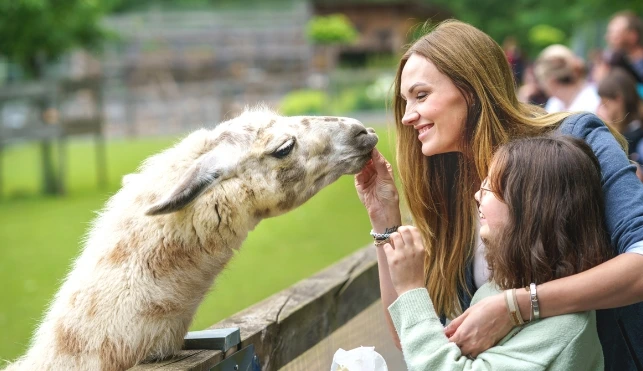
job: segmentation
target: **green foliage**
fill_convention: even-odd
[[[18,64],[32,77],[39,77],[45,63],[54,60],[72,48],[77,47],[95,48],[109,35],[100,25],[100,20],[118,0],[67,0],[63,1],[49,0],[6,0],[0,2],[0,53],[6,57],[12,62]]]
[[[282,114],[287,116],[311,114],[321,114],[328,111],[327,109],[329,100],[327,95],[325,92],[318,90],[296,90],[289,93],[282,99],[279,110]]]
[[[540,25],[548,25],[559,30],[566,35],[571,35],[575,28],[590,22],[603,21],[619,10],[629,9],[639,14],[643,14],[643,1],[637,0],[614,0],[610,1],[598,0],[570,0],[563,3],[559,0],[523,0],[501,1],[457,0],[423,0],[424,2],[443,7],[450,10],[455,18],[470,23],[484,31],[500,43],[508,36],[512,36],[516,38],[520,47],[534,58],[541,48],[535,45],[530,44],[530,30],[534,27]]]
[[[134,11],[145,11],[151,8],[169,10],[193,10],[197,9],[214,10],[245,10],[250,8],[255,9],[264,9],[273,10],[281,8],[287,9],[299,0],[245,0],[241,2],[237,0],[120,0],[114,10],[115,12],[122,13]]]
[[[528,37],[529,41],[536,47],[543,48],[552,44],[560,44],[565,42],[565,36],[564,32],[554,27],[547,25],[537,25],[533,27],[529,30]]]
[[[315,16],[307,23],[306,30],[307,36],[313,43],[322,45],[335,44],[348,44],[356,40],[358,33],[348,18],[342,14],[332,14],[334,15],[322,16]]]
[[[32,197],[24,199],[0,200],[0,280],[3,284],[2,299],[0,305],[0,369],[4,361],[14,359],[25,351],[32,333],[69,269],[71,262],[80,252],[81,241],[92,220],[109,196],[117,190],[122,176],[134,170],[144,158],[170,145],[176,138],[158,138],[133,141],[111,141],[107,145],[110,185],[108,192],[96,190],[93,166],[87,166],[94,153],[90,142],[80,141],[71,143],[69,150],[70,195],[63,198]],[[220,276],[200,307],[190,330],[201,330],[321,270],[370,242],[368,218],[356,195],[352,177],[346,176],[323,190],[304,205],[285,215],[263,221],[249,236],[242,248]],[[38,183],[38,169],[33,161],[38,155],[38,145],[21,145],[6,149],[4,165],[5,183],[10,190],[21,189],[26,185]],[[391,148],[394,139],[389,139],[385,129],[377,128],[380,139],[379,149],[394,164]]]

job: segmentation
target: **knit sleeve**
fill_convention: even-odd
[[[561,352],[569,346],[569,342],[579,331],[573,328],[578,325],[578,317],[571,320],[565,316],[555,317],[557,322],[552,321],[551,325],[535,323],[533,327],[529,325],[513,338],[517,330],[512,331],[506,340],[479,355],[476,359],[472,360],[463,355],[457,345],[448,341],[443,332],[443,328],[435,312],[433,305],[426,289],[414,289],[403,294],[388,308],[400,339],[405,360],[409,371],[419,371],[432,370],[436,371],[469,370],[516,370],[529,370],[533,371],[544,370],[556,363]],[[571,331],[560,336],[560,323],[570,327]],[[568,364],[559,369],[574,369],[574,364]]]

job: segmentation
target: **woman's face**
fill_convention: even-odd
[[[482,183],[479,191],[475,193],[475,198],[479,205],[480,228],[480,232],[479,232],[481,239],[489,239],[501,231],[504,226],[506,226],[509,220],[509,213],[507,205],[497,197],[495,191],[491,189],[491,188],[487,177]]]
[[[460,145],[467,116],[467,103],[463,95],[447,76],[438,71],[434,64],[420,55],[412,54],[406,63],[401,75],[400,94],[406,102],[406,110],[402,121],[404,125],[412,126],[418,133],[418,139],[422,144],[422,153],[427,156],[451,152],[461,151]]]
[[[622,121],[625,117],[625,110],[623,101],[619,96],[615,99],[605,97],[601,97],[601,101],[596,113],[602,120],[608,123],[612,124],[616,124]]]

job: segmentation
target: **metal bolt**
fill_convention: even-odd
[[[235,363],[234,370],[239,370],[239,365],[236,365]]]

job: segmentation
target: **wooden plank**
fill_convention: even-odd
[[[130,370],[134,371],[151,370],[155,370],[170,364],[175,363],[192,356],[196,354],[205,351],[203,350],[183,350],[167,359],[160,361],[152,362],[148,362],[140,364],[130,369]]]
[[[137,371],[160,370],[164,371],[181,370],[205,370],[223,360],[223,354],[221,351],[207,350],[183,350],[174,356],[166,360],[150,363],[146,363],[138,365],[130,369],[130,371]]]

